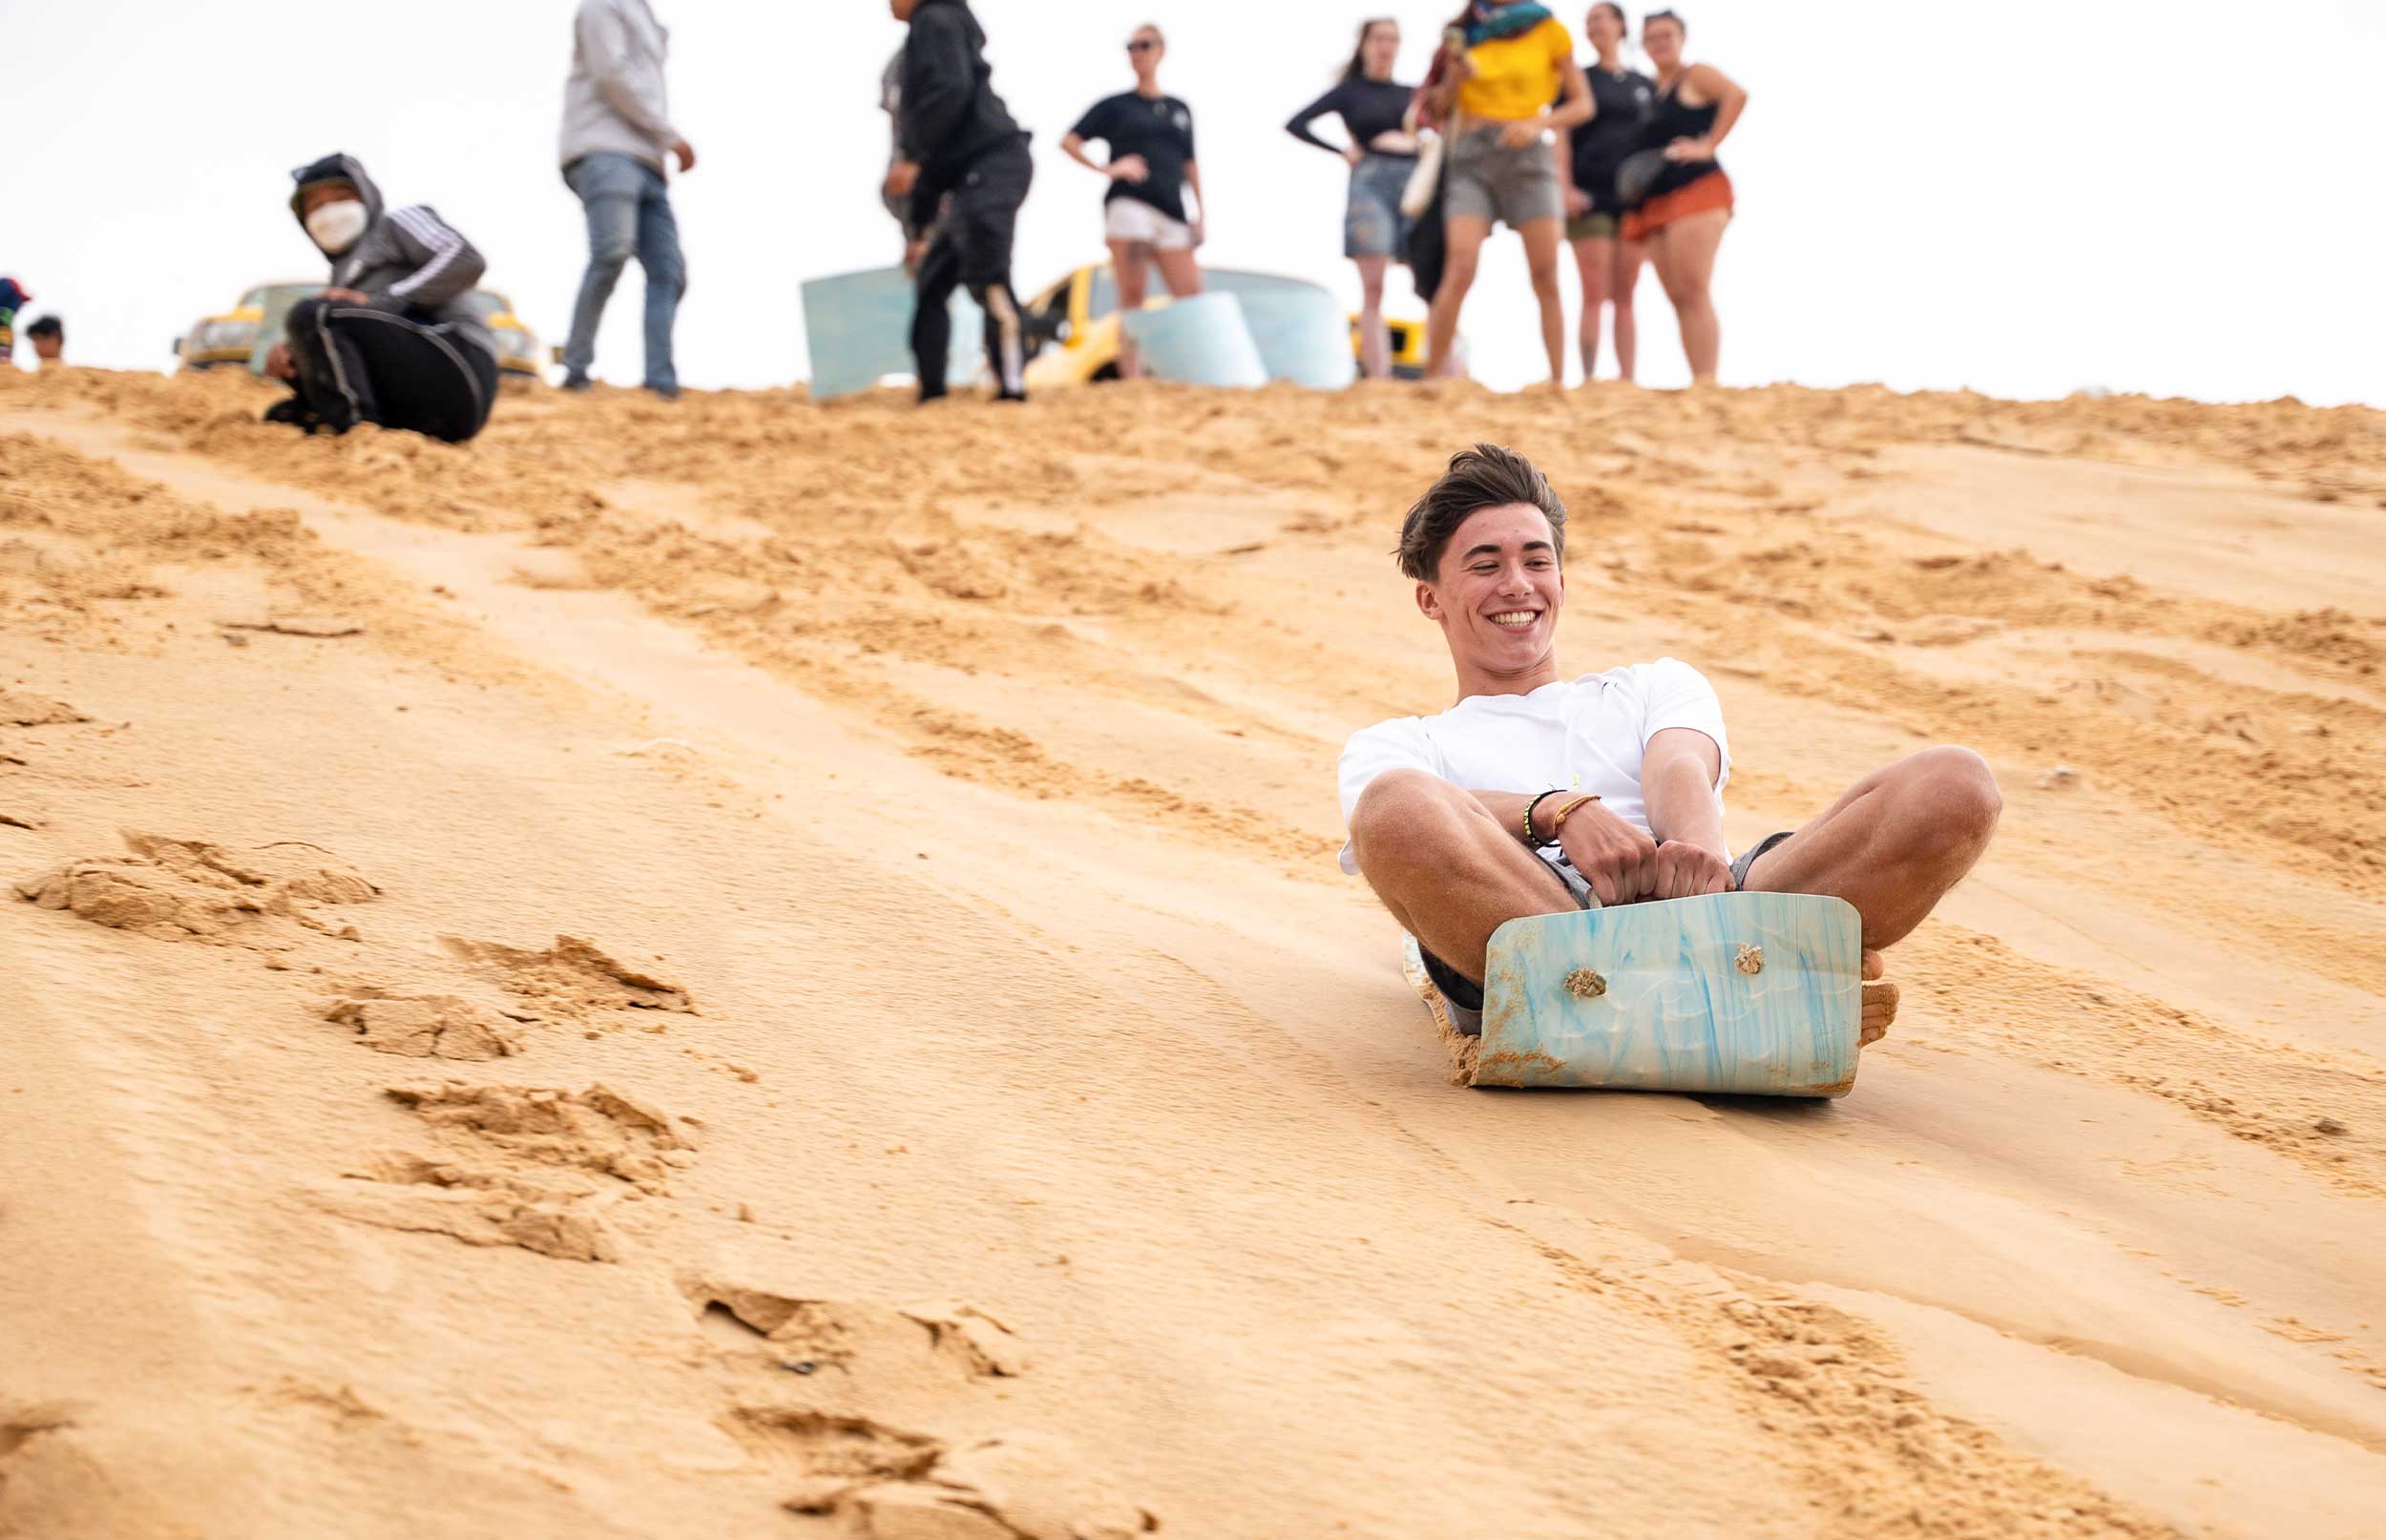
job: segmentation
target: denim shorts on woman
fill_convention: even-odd
[[[1404,250],[1410,222],[1399,208],[1408,183],[1417,164],[1415,157],[1365,154],[1350,174],[1345,222],[1345,257],[1396,257]]]
[[[1505,148],[1498,141],[1504,125],[1493,124],[1464,130],[1450,150],[1446,185],[1445,219],[1473,217],[1517,228],[1534,220],[1562,219],[1564,207],[1563,186],[1552,150],[1538,135],[1523,148]]]

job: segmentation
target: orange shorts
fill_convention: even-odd
[[[1666,225],[1691,216],[1714,210],[1732,211],[1733,190],[1727,174],[1719,170],[1670,192],[1650,198],[1640,207],[1622,215],[1621,233],[1623,239],[1630,241],[1643,240]]]

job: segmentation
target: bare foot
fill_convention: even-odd
[[[1885,961],[1878,950],[1866,949],[1861,954],[1861,975],[1860,1047],[1883,1038],[1896,1016],[1900,995],[1896,982],[1885,978]]]

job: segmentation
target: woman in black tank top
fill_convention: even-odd
[[[1643,153],[1662,156],[1661,167],[1622,223],[1625,238],[1644,240],[1661,281],[1676,310],[1685,356],[1695,383],[1711,383],[1715,376],[1720,353],[1720,325],[1709,289],[1719,244],[1732,213],[1733,192],[1715,154],[1743,113],[1748,94],[1712,65],[1687,65],[1682,55],[1687,26],[1672,11],[1658,11],[1643,21],[1643,46],[1658,73],[1659,95],[1643,138]]]

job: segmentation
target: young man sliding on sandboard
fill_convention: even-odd
[[[1339,760],[1340,793],[1350,838],[1341,857],[1344,871],[1361,875],[1419,945],[1427,969],[1460,1031],[1479,1032],[1487,946],[1500,925],[1526,916],[1739,890],[1836,895],[1859,912],[1865,987],[1861,1042],[1876,1041],[1895,1015],[1895,989],[1882,978],[1880,951],[1909,934],[1983,854],[2001,806],[1990,767],[1968,748],[1932,747],[1867,776],[1800,830],[1772,834],[1735,858],[1724,840],[1722,797],[1730,757],[1718,697],[1699,672],[1671,657],[1573,678],[1560,674],[1554,637],[1564,601],[1564,508],[1542,474],[1517,453],[1481,444],[1458,455],[1408,513],[1397,556],[1423,614],[1441,628],[1457,676],[1457,703],[1436,717],[1392,718],[1353,735]]]

